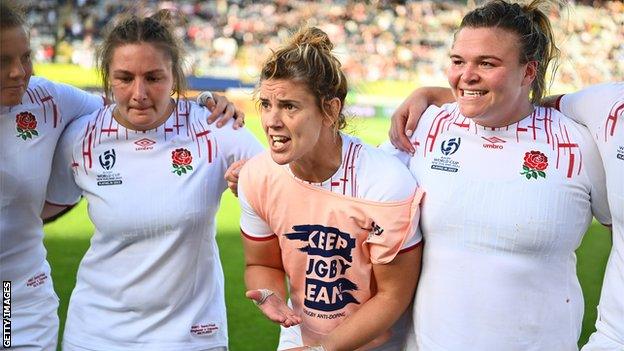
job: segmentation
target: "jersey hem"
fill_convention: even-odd
[[[424,240],[422,240],[417,243],[409,247],[404,248],[400,250],[396,255],[408,252],[413,250],[423,245]]]
[[[165,350],[176,351],[198,351],[222,347],[228,348],[228,341],[200,344],[199,343],[190,345],[185,343],[172,344],[169,346],[162,346],[161,342],[146,343],[133,346],[126,343],[118,345],[113,345],[105,343],[95,344],[73,340],[64,335],[63,338],[63,350],[67,345],[70,350],[99,351],[142,351],[148,349],[161,351]],[[159,347],[154,348],[155,345],[159,345]]]
[[[240,229],[240,231],[243,236],[244,237],[250,240],[257,241],[267,241],[277,237],[277,235],[273,233],[268,236],[263,236],[261,237],[257,236],[253,236]]]
[[[61,204],[53,202],[46,200],[45,203],[51,205],[59,207],[70,207],[75,205],[79,202],[77,202],[70,204]]]

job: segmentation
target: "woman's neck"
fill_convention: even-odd
[[[314,183],[322,183],[334,175],[339,168],[342,162],[342,138],[340,134],[335,132],[330,128],[324,128],[314,149],[305,156],[297,160],[290,163],[289,166],[293,174],[298,178],[302,180]]]

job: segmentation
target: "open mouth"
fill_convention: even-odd
[[[274,149],[279,150],[283,149],[285,146],[291,139],[285,136],[281,136],[273,135],[274,136],[270,136],[270,138],[271,144]]]

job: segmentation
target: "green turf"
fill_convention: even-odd
[[[223,198],[221,208],[218,214],[218,231],[217,240],[220,248],[226,281],[226,298],[229,324],[230,348],[234,351],[275,349],[278,335],[278,328],[266,320],[249,301],[244,298],[243,268],[243,256],[238,227],[239,210],[236,199],[228,192]],[[53,269],[52,274],[56,289],[61,301],[59,313],[61,320],[61,332],[63,327],[70,293],[75,283],[75,277],[78,263],[89,245],[89,241],[93,228],[87,217],[84,201],[69,213],[55,222],[45,226],[45,243],[48,250],[48,257]],[[578,271],[586,301],[585,315],[582,336],[579,343],[583,345],[593,330],[596,316],[596,308],[604,271],[604,267],[611,244],[610,236],[606,230],[598,224],[594,223],[585,237],[581,247],[578,251]],[[353,120],[347,130],[375,146],[386,139],[390,120],[382,119],[369,119],[367,120]],[[265,138],[261,134],[260,123],[257,117],[249,116],[246,125],[266,144]]]

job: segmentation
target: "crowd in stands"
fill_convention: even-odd
[[[176,9],[179,14],[177,30],[185,39],[190,56],[189,69],[193,75],[237,78],[253,82],[259,75],[259,67],[269,48],[274,48],[295,28],[304,23],[320,27],[326,31],[337,45],[335,51],[341,59],[346,72],[352,81],[396,80],[412,81],[416,84],[441,84],[445,83],[444,70],[448,62],[448,52],[454,30],[468,9],[465,1],[291,1],[285,0],[271,1],[227,0],[207,1],[87,0],[61,1],[38,0],[29,5],[29,19],[33,26],[36,60],[41,61],[71,62],[86,66],[92,65],[95,45],[100,39],[100,32],[116,13],[128,9],[135,11],[162,8]],[[555,83],[571,90],[597,82],[624,79],[624,4],[620,1],[594,1],[593,6],[588,6],[589,1],[574,2],[565,10],[551,13],[562,54],[561,64]]]

